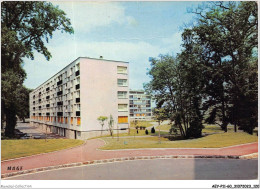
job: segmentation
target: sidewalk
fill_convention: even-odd
[[[180,149],[169,148],[165,149],[162,148],[158,149],[140,149],[118,150],[111,150],[107,151],[97,149],[105,144],[103,140],[97,139],[93,139],[91,140],[87,140],[85,144],[75,148],[54,152],[26,157],[13,160],[5,161],[1,162],[1,174],[9,173],[13,172],[17,172],[17,170],[8,170],[8,167],[13,167],[22,166],[22,170],[26,170],[44,167],[54,166],[59,165],[73,163],[107,159],[127,157],[152,156],[175,155],[206,155],[237,156],[245,155],[259,152],[258,151],[258,143],[245,144],[236,146],[222,148],[212,149],[197,149],[193,148],[187,149],[184,148]]]

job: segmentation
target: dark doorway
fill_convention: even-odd
[[[77,138],[77,131],[74,131],[75,137],[76,140]]]

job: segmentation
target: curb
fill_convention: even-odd
[[[103,146],[96,149],[96,150],[103,151],[126,151],[143,150],[166,150],[181,149],[181,150],[184,149],[184,150],[195,149],[195,150],[197,149],[202,150],[200,149],[205,150],[211,149],[218,150],[228,148],[241,146],[253,144],[258,144],[258,142],[254,142],[250,143],[238,144],[236,145],[223,147],[215,148],[190,148],[192,147],[188,148],[137,148],[121,149],[111,149],[113,150],[99,149],[103,147]],[[107,142],[101,138],[96,138],[99,140],[103,141],[106,146]]]
[[[36,173],[44,171],[54,170],[63,168],[74,167],[90,165],[93,165],[105,163],[120,162],[137,160],[141,160],[162,159],[249,159],[256,156],[256,154],[258,158],[258,153],[253,153],[255,154],[252,154],[241,156],[225,155],[227,156],[219,155],[173,155],[153,156],[143,156],[127,157],[117,158],[98,160],[94,160],[82,162],[66,164],[53,166],[38,168],[21,171],[9,173],[1,174],[1,178],[6,178],[21,175],[23,174]]]
[[[241,159],[253,159],[258,158],[258,153],[253,153],[251,154],[245,155],[238,157]]]

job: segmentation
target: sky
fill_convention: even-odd
[[[36,52],[34,54],[34,60],[24,58],[24,68],[27,74],[27,78],[24,83],[26,87],[33,89],[37,87],[79,57],[85,57],[98,58],[102,55],[104,59],[129,62],[129,84],[130,89],[138,90],[143,89],[143,83],[149,82],[150,78],[147,73],[150,66],[149,57],[157,57],[161,54],[169,54],[174,56],[181,51],[181,34],[184,28],[193,23],[195,15],[187,12],[188,9],[197,7],[202,2],[194,1],[183,2],[179,1],[165,2],[76,2],[70,2],[51,2],[56,6],[63,10],[71,20],[72,25],[74,29],[74,34],[69,34],[64,32],[56,31],[53,36],[46,45],[46,46],[53,56],[48,62],[43,55]]]

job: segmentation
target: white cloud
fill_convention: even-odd
[[[150,44],[146,42],[112,42],[91,42],[79,41],[74,43],[76,46],[76,51],[73,50],[75,49],[70,43],[70,39],[54,46],[49,46],[48,48],[53,56],[53,57],[50,61],[46,61],[43,56],[39,54],[35,54],[35,61],[27,61],[25,65],[26,72],[28,73],[28,78],[25,83],[29,87],[34,88],[38,86],[63,68],[71,62],[80,56],[84,57],[99,58],[99,56],[103,56],[104,59],[116,60],[129,62],[130,70],[130,87],[134,89],[142,89],[144,82],[148,82],[150,79],[146,74],[147,70],[150,66],[149,57],[156,57],[162,53],[167,53],[167,50]]]
[[[180,53],[181,49],[182,39],[181,34],[182,36],[182,32],[177,32],[175,33],[169,37],[165,38],[162,39],[162,43],[166,46],[171,48],[172,49],[174,53]]]
[[[133,17],[125,15],[125,8],[116,2],[53,2],[54,5],[58,5],[60,9],[64,10],[69,18],[71,19],[72,25],[75,30],[75,33],[80,32],[88,32],[95,28],[100,27],[108,26],[112,23],[123,24],[131,24],[136,23],[135,19]]]

